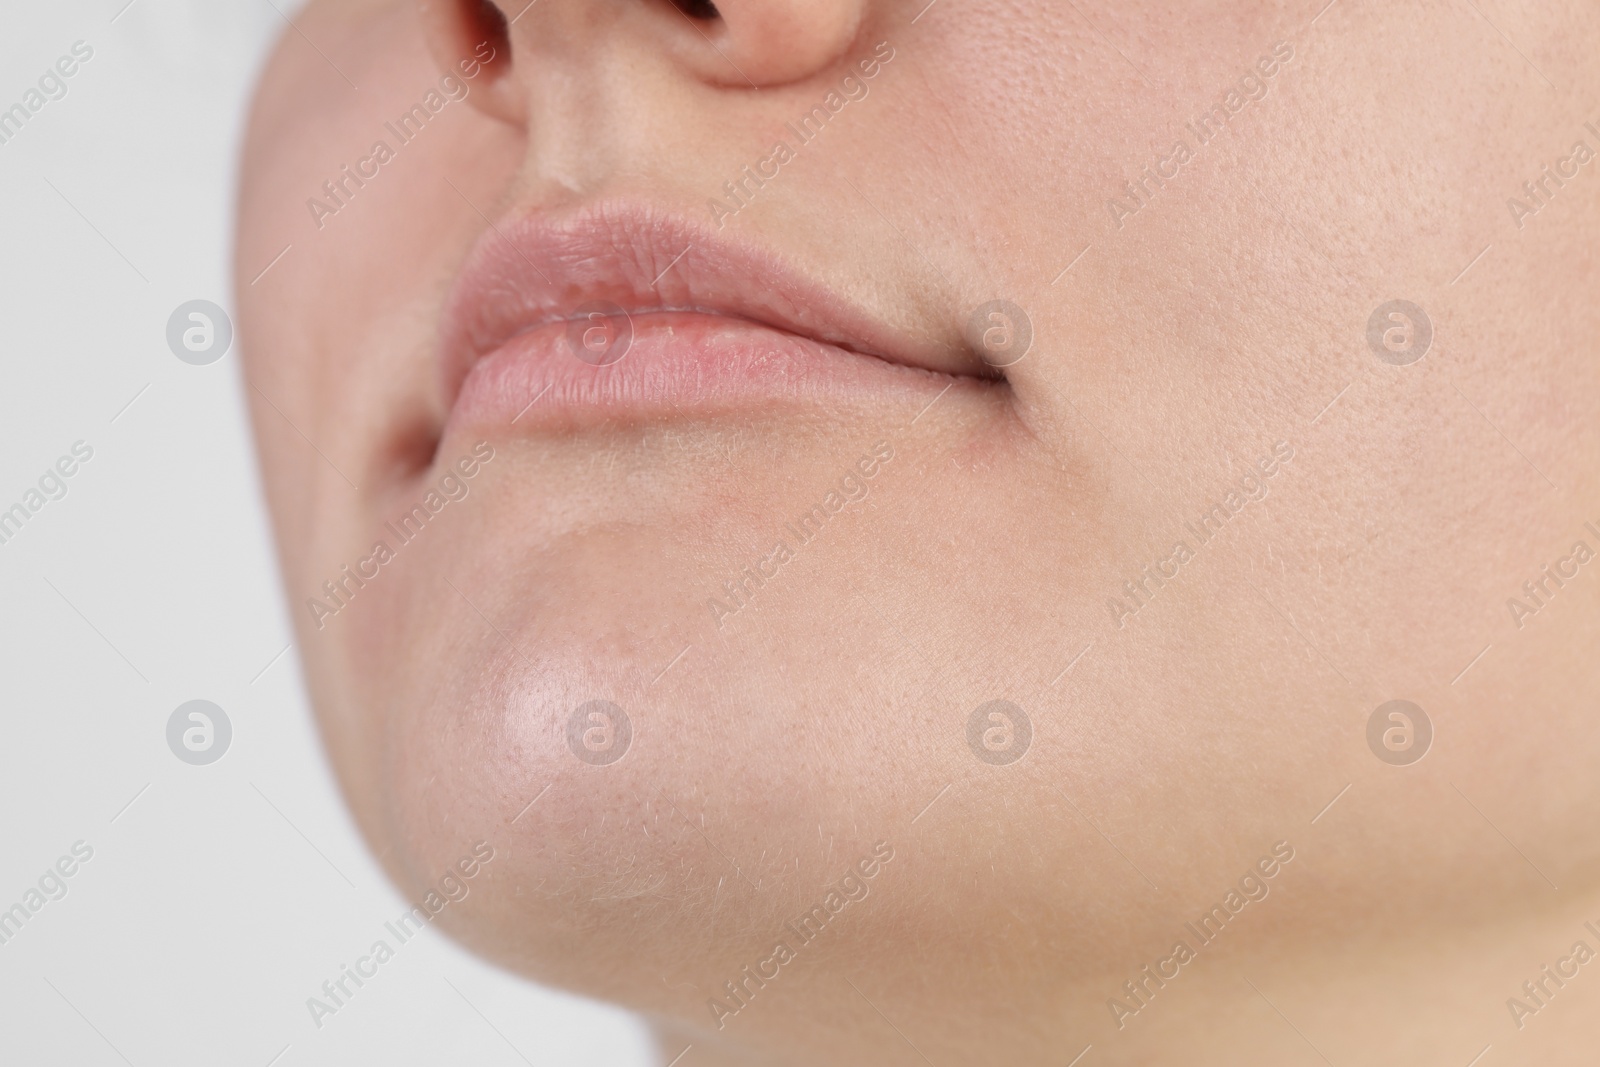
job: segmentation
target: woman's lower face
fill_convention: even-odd
[[[529,7],[375,2],[309,6],[267,67],[243,158],[237,267],[249,393],[301,656],[335,768],[371,846],[408,894],[475,868],[440,918],[466,944],[522,974],[639,1009],[699,1062],[1046,1063],[1238,1062],[1466,1062],[1486,1044],[1549,1064],[1595,1028],[1577,977],[1574,941],[1600,949],[1594,778],[1600,464],[1593,249],[1600,208],[1600,113],[1582,91],[1600,71],[1600,20],[1579,4],[1393,8],[1368,4],[1016,5],[994,2],[543,0]]]

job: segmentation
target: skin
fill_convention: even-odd
[[[1017,5],[993,0],[733,0],[700,26],[657,0],[544,0],[522,13],[469,92],[319,229],[306,203],[484,34],[471,3],[312,2],[265,69],[244,151],[237,256],[239,328],[264,476],[306,672],[332,762],[364,833],[397,882],[417,899],[480,840],[496,851],[439,923],[511,970],[645,1012],[683,1064],[1064,1064],[1090,1044],[1084,1064],[1437,1064],[1590,1062],[1600,1031],[1600,961],[1516,1023],[1506,1001],[1600,925],[1598,560],[1519,620],[1506,603],[1600,525],[1600,386],[1595,295],[1600,159],[1584,166],[1519,225],[1507,202],[1599,125],[1600,17],[1581,3],[1257,3]],[[896,55],[814,144],[725,224],[953,360],[963,372],[817,402],[756,402],[710,415],[515,426],[473,437],[447,428],[435,354],[447,290],[487,220],[626,198],[704,222],[709,199],[882,40]],[[720,627],[706,603],[880,439],[895,453],[854,503]],[[483,437],[495,455],[428,527],[332,618],[306,605]],[[1175,941],[1281,841],[1294,851],[1255,901],[1120,1028],[1108,1000]],[[880,841],[894,850],[868,888],[721,1028],[709,1004]],[[1035,338],[1025,359],[994,373],[973,357],[968,318],[997,297],[1024,308]],[[572,709],[596,698],[624,707],[634,730],[626,757],[603,767],[577,760],[564,739]],[[1436,735],[1420,763],[1392,767],[1367,747],[1368,716],[1391,698],[1423,707]],[[1367,343],[1368,317],[1393,298],[1423,307],[1434,337],[1421,361],[1393,366]],[[1033,740],[1014,764],[983,763],[966,741],[969,715],[994,698],[1023,707]],[[1186,127],[1284,40],[1293,55],[1204,147]],[[1203,546],[1187,529],[1281,443],[1293,453]],[[1121,223],[1107,203],[1183,138],[1194,156]],[[1194,556],[1135,613],[1106,603],[1181,539]]]

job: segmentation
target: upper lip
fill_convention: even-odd
[[[491,224],[473,247],[446,302],[442,327],[441,371],[447,404],[453,403],[473,365],[509,340],[531,329],[580,316],[585,305],[613,304],[630,314],[672,311],[702,313],[746,320],[887,362],[954,375],[988,377],[981,362],[964,346],[894,326],[785,263],[776,252],[726,238],[710,227],[634,204],[602,204],[561,218],[540,212]]]

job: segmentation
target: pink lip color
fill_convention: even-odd
[[[440,376],[453,423],[487,426],[574,427],[619,419],[697,416],[773,400],[815,404],[868,391],[938,392],[956,376],[984,374],[969,353],[894,331],[825,288],[787,269],[774,255],[726,241],[713,231],[627,206],[611,205],[558,222],[537,216],[501,224],[486,231],[468,258],[445,309]],[[622,310],[610,318],[585,318],[584,311],[601,305]],[[631,341],[624,351],[611,338],[631,332]]]

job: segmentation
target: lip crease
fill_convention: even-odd
[[[632,204],[611,203],[560,218],[536,214],[491,225],[471,250],[444,308],[438,373],[451,424],[577,426],[633,417],[684,417],[785,399],[813,404],[869,392],[941,390],[960,379],[989,382],[993,375],[966,347],[896,329],[785,264],[775,252],[728,240],[712,229]],[[578,357],[584,310],[600,304],[622,309],[633,338],[620,359],[600,366]]]

